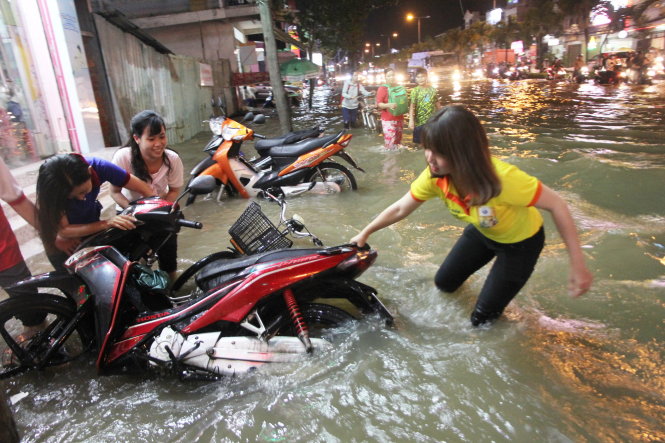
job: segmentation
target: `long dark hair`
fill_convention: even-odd
[[[131,148],[131,161],[132,173],[140,179],[148,183],[152,181],[148,168],[141,154],[138,143],[134,140],[134,136],[141,138],[146,128],[149,128],[149,136],[154,136],[160,134],[165,127],[164,121],[162,117],[154,111],[150,110],[145,110],[138,113],[132,118],[130,123],[131,127],[131,134],[129,140],[124,146]],[[171,169],[171,164],[165,150],[162,157],[170,173]]]
[[[434,114],[429,120],[423,129],[423,140],[424,148],[431,150],[445,157],[449,163],[451,180],[461,197],[468,197],[472,205],[480,205],[497,196],[501,191],[501,183],[492,163],[488,140],[485,130],[478,119],[471,111],[460,105],[451,105],[443,108]]]
[[[61,219],[65,212],[68,198],[74,188],[84,183],[91,178],[89,165],[81,155],[75,154],[61,154],[47,159],[40,167],[36,185],[37,217],[39,232],[47,252],[55,252],[55,239],[60,226]]]

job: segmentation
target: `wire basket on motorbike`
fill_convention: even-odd
[[[259,204],[253,201],[245,210],[228,231],[231,237],[231,244],[242,253],[249,255],[272,250],[288,248],[292,246],[293,242],[282,235],[275,225],[262,212]]]

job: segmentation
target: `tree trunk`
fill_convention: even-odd
[[[273,31],[273,22],[272,15],[269,4],[269,0],[258,0],[259,9],[264,39],[267,65],[272,89],[280,124],[281,131],[284,133],[290,132],[292,128],[290,110],[281,78],[277,56],[276,43]]]
[[[308,105],[310,110],[312,109],[313,103],[313,98],[315,86],[315,83],[316,79],[309,79],[309,88]]]

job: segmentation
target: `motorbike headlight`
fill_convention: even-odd
[[[218,118],[214,118],[209,121],[209,126],[212,133],[216,135],[222,135],[222,126],[223,120],[217,119]]]
[[[432,83],[436,83],[439,81],[439,77],[438,75],[434,73],[430,73],[429,76],[429,81]]]

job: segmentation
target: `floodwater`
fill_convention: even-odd
[[[360,279],[374,287],[397,319],[397,329],[387,329],[372,321],[347,328],[345,341],[335,344],[334,351],[315,356],[303,363],[210,383],[182,382],[172,378],[123,376],[96,377],[92,358],[63,369],[25,374],[7,383],[10,395],[28,394],[15,405],[17,421],[26,441],[326,441],[549,441],[564,442],[665,441],[665,387],[664,340],[665,296],[665,85],[607,87],[536,81],[513,82],[481,81],[442,88],[444,103],[463,103],[479,115],[487,129],[494,154],[529,172],[563,195],[571,207],[595,282],[588,294],[575,300],[566,295],[567,255],[550,217],[546,215],[547,244],[531,280],[511,304],[503,318],[490,327],[471,328],[468,317],[488,269],[483,269],[454,294],[443,294],[433,286],[433,275],[463,228],[437,201],[428,202],[406,220],[374,235],[369,242],[380,252],[377,262]],[[425,163],[422,150],[411,148],[394,153],[381,150],[381,137],[358,127],[348,150],[367,173],[355,172],[360,190],[335,196],[302,196],[291,200],[289,205],[327,245],[343,244],[386,206],[404,194]],[[180,238],[180,267],[228,245],[226,230],[247,205],[247,201],[199,201],[184,212],[205,224],[203,231],[182,231]],[[338,100],[323,88],[315,96],[315,112],[299,107],[294,118],[297,129],[323,123],[330,133],[341,128]],[[176,147],[190,168],[203,156],[200,150],[208,137],[206,133]],[[278,131],[276,121],[270,120],[255,131],[274,136]],[[274,218],[278,210],[263,202],[263,209]]]

